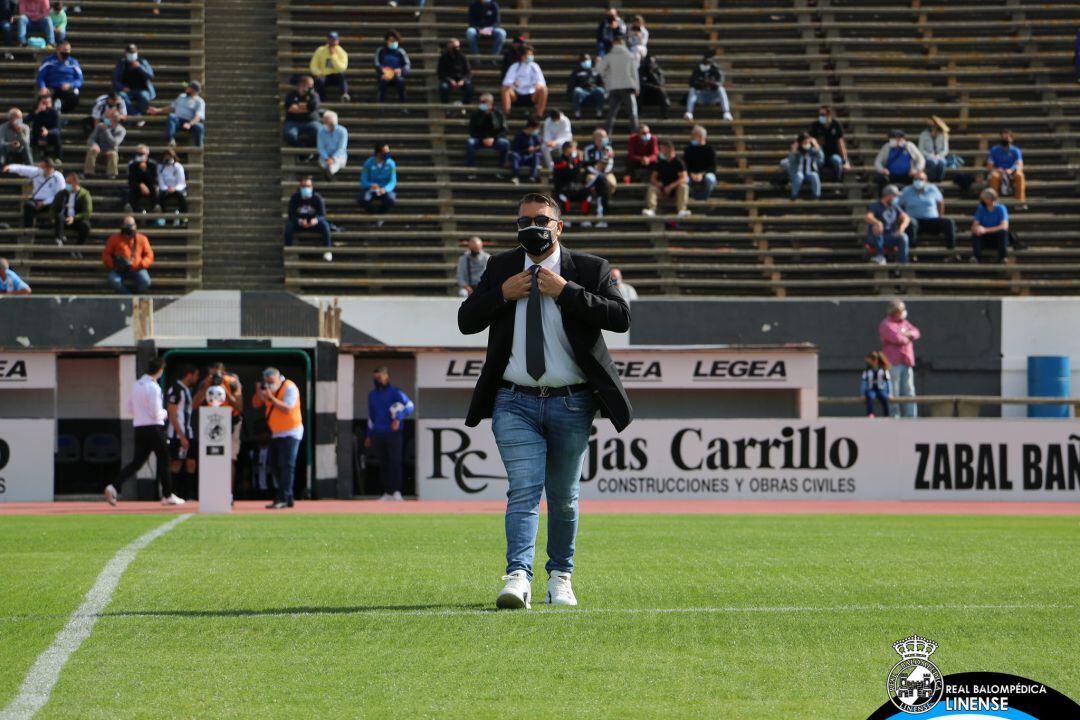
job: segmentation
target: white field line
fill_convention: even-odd
[[[82,602],[55,637],[51,645],[37,659],[28,672],[15,697],[0,713],[0,720],[27,720],[35,715],[47,702],[65,664],[91,633],[95,623],[109,603],[122,575],[138,553],[155,539],[162,536],[192,514],[183,514],[149,531],[118,551],[109,561],[98,576],[94,585],[87,593]]]

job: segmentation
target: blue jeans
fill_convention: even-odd
[[[535,181],[539,175],[539,165],[541,156],[539,151],[529,155],[525,155],[515,152],[510,152],[511,169],[514,177],[518,178],[522,164],[530,169],[530,178]]]
[[[142,270],[121,272],[113,270],[108,273],[107,282],[110,288],[118,294],[132,294],[125,285],[125,281],[129,280],[133,283],[135,294],[140,294],[146,292],[149,288],[151,284],[151,279],[147,270],[141,269]]]
[[[927,179],[931,182],[938,182],[942,180],[944,176],[946,167],[946,162],[944,158],[937,159],[925,156],[925,171],[927,175]]]
[[[879,400],[883,409],[882,416],[890,416],[890,406],[888,397],[885,391],[876,388],[865,391],[864,396],[866,403],[866,414],[870,415],[874,413],[874,408],[875,400]]]
[[[547,571],[572,572],[578,516],[578,500],[581,471],[588,444],[589,432],[598,406],[591,392],[581,392],[561,397],[542,398],[503,388],[496,395],[492,423],[492,430],[508,475],[507,506],[505,518],[507,573],[523,569],[532,580],[541,493],[547,492],[548,517]]]
[[[462,95],[462,102],[466,105],[471,104],[473,96],[473,86],[471,80],[466,79],[461,87]],[[450,101],[450,96],[452,89],[449,82],[443,80],[439,85],[439,90],[440,102],[447,105]]]
[[[834,154],[826,157],[826,162],[831,167],[836,183],[843,183],[844,171],[844,162],[842,157],[838,154]]]
[[[693,114],[696,104],[720,104],[723,112],[730,112],[730,106],[727,94],[725,88],[721,87],[715,90],[699,90],[692,88],[689,91],[687,101],[687,112]]]
[[[868,232],[867,239],[867,244],[871,246],[875,251],[877,256],[885,257],[885,248],[890,247],[895,247],[898,251],[898,255],[897,259],[899,263],[904,264],[908,263],[909,249],[909,239],[906,233],[896,233],[886,232],[882,235],[874,235]]]
[[[821,185],[820,174],[816,172],[803,173],[799,171],[789,172],[791,183],[791,198],[797,198],[804,182],[809,182],[813,198],[820,198],[821,192]]]
[[[378,214],[387,212],[394,207],[396,200],[396,195],[394,191],[387,191],[380,195],[376,195],[373,189],[361,189],[358,200],[358,202],[365,211]]]
[[[40,20],[30,21],[26,15],[19,15],[16,24],[16,31],[18,43],[21,45],[26,43],[28,30],[43,33],[47,44],[55,46],[56,42],[53,23],[50,17],[45,17]]]
[[[703,201],[709,198],[717,182],[715,174],[711,172],[705,172],[700,182],[695,182],[691,181],[689,190],[690,196],[697,200]]]
[[[167,121],[167,138],[171,141],[175,139],[176,134],[184,120],[174,113],[169,113]],[[193,145],[198,147],[203,145],[204,131],[204,126],[201,122],[190,126],[190,132]]]
[[[602,112],[605,96],[604,90],[598,87],[594,88],[590,91],[580,87],[576,87],[571,94],[571,99],[575,114],[579,114],[585,105],[593,105],[598,113]]]
[[[916,396],[913,367],[907,365],[899,364],[891,367],[888,372],[891,380],[895,397],[912,397]],[[892,417],[907,417],[914,418],[918,416],[917,405],[913,403],[894,403],[891,412]]]
[[[136,115],[142,115],[146,113],[151,101],[155,99],[156,94],[148,90],[133,90],[130,92],[119,92],[120,96],[129,110],[129,114]]]
[[[466,164],[470,167],[474,167],[476,163],[476,154],[478,150],[484,150],[489,149],[498,152],[499,158],[498,163],[500,167],[504,167],[510,146],[509,141],[505,138],[495,138],[491,148],[485,148],[480,139],[471,137],[467,139],[466,156]]]
[[[0,33],[2,33],[3,41],[5,46],[9,46],[13,44],[14,37],[13,32],[13,26],[11,22],[7,21],[0,21]]]
[[[283,437],[285,438],[272,438],[270,445],[268,463],[272,472],[276,491],[276,501],[290,503],[295,499],[293,491],[296,462],[301,438]]]
[[[332,242],[331,229],[327,220],[323,217],[318,217],[316,227],[308,227],[304,228],[300,227],[298,220],[288,220],[286,224],[285,235],[285,246],[290,248],[293,244],[295,233],[300,232],[320,232],[325,247],[332,247]]]
[[[317,121],[297,120],[285,120],[283,127],[283,139],[290,145],[294,147],[315,147],[317,143],[316,140],[320,125]]]
[[[507,35],[506,30],[500,27],[493,27],[491,36],[493,44],[491,55],[497,56],[500,54]],[[478,45],[479,29],[474,27],[469,27],[466,31],[466,39],[469,45],[469,50],[471,54],[476,55],[480,54]]]

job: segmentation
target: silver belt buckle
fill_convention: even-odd
[[[539,397],[544,398],[549,397],[549,393],[550,389],[548,386],[539,386]]]

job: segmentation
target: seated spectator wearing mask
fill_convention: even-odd
[[[561,154],[554,164],[552,172],[553,196],[560,204],[563,216],[570,214],[571,202],[581,202],[581,214],[587,214],[590,206],[590,191],[585,185],[585,175],[583,161],[576,142],[572,140],[564,143]],[[564,219],[564,227],[570,222]]]
[[[125,208],[125,212],[134,212],[145,214],[150,210],[154,210],[158,204],[157,188],[158,184],[158,163],[150,158],[148,146],[141,144],[135,147],[135,153],[132,162],[128,164],[127,173],[128,188]]]
[[[955,260],[955,224],[953,220],[945,216],[945,204],[943,195],[937,186],[928,181],[926,172],[920,172],[915,176],[912,184],[903,190],[898,200],[899,207],[912,219],[908,231],[911,248],[917,247],[920,239],[926,235],[941,235],[950,253],[946,260]]]
[[[985,188],[980,195],[980,203],[976,210],[971,228],[973,255],[973,261],[982,263],[983,259],[983,251],[985,247],[989,246],[997,248],[997,260],[1000,264],[1006,260],[1009,235],[1009,215],[1006,206],[999,202],[997,192],[991,188]]]
[[[816,140],[806,133],[800,133],[792,145],[786,163],[791,185],[791,200],[796,201],[804,183],[809,183],[813,199],[819,199],[821,195],[821,181],[819,168],[825,157]]]
[[[323,114],[317,138],[317,145],[319,156],[319,164],[323,169],[327,179],[332,179],[347,163],[348,131],[338,123],[338,116],[336,112],[327,110]]]
[[[22,111],[17,108],[11,108],[8,113],[8,120],[0,126],[0,166],[10,164],[31,164],[30,141],[30,128],[23,120]]]
[[[816,141],[824,156],[824,161],[820,163],[831,168],[836,183],[843,183],[844,171],[852,169],[849,161],[843,127],[839,120],[835,118],[830,107],[823,104],[819,109],[819,115],[816,121],[810,124],[807,134]]]
[[[61,121],[60,112],[54,105],[50,91],[46,87],[39,90],[37,105],[28,119],[30,123],[30,139],[32,152],[39,157],[46,155],[52,158],[62,158],[62,148]]]
[[[83,122],[83,128],[88,137],[111,110],[117,112],[119,122],[124,122],[127,118],[128,111],[127,106],[118,93],[110,92],[98,96],[93,103],[90,114]]]
[[[635,288],[628,283],[624,282],[620,268],[611,267],[611,276],[615,283],[620,294],[627,302],[636,301],[638,298],[638,294]]]
[[[359,203],[366,212],[379,214],[388,212],[396,203],[396,188],[397,184],[396,163],[391,156],[390,149],[386,143],[375,145],[373,155],[366,160],[361,173]]]
[[[949,133],[949,126],[939,117],[935,115],[928,119],[926,128],[919,134],[918,147],[925,160],[925,168],[928,180],[932,182],[940,182],[944,177],[949,151],[948,137]]]
[[[587,54],[580,54],[577,67],[571,70],[567,85],[567,96],[574,109],[574,117],[580,120],[583,107],[589,105],[594,108],[597,118],[602,118],[605,95],[600,76],[594,69],[591,57]]]
[[[909,184],[916,174],[924,170],[925,166],[925,161],[922,154],[914,144],[907,142],[904,131],[899,129],[895,129],[889,132],[889,139],[881,148],[874,161],[874,167],[877,174],[876,181],[880,192],[887,185],[904,185]]]
[[[504,167],[510,147],[510,142],[504,137],[507,130],[505,114],[493,106],[493,97],[491,93],[482,93],[477,109],[471,115],[469,123],[469,134],[466,147],[466,167],[475,167],[477,150],[490,149],[498,152],[498,167]]]
[[[456,273],[459,290],[458,295],[462,298],[469,297],[478,284],[486,268],[491,255],[484,251],[481,238],[474,236],[468,239],[467,249],[459,259]]]
[[[910,217],[898,206],[899,189],[894,185],[887,185],[882,192],[881,199],[871,204],[866,215],[868,226],[866,242],[875,252],[870,261],[884,266],[887,261],[885,255],[885,248],[896,248],[898,252],[897,260],[901,264],[906,264],[909,259],[909,238],[906,231],[910,223]]]
[[[23,295],[28,295],[32,293],[31,287],[16,274],[10,267],[7,259],[0,257],[0,296]]]
[[[74,112],[79,104],[80,91],[84,83],[83,72],[79,63],[72,55],[70,42],[65,41],[57,44],[55,54],[49,56],[40,65],[37,76],[37,88],[48,88],[62,111],[66,113]]]
[[[132,284],[135,294],[145,293],[151,285],[151,278],[148,271],[154,261],[154,254],[148,239],[144,234],[138,232],[134,217],[126,215],[123,219],[120,231],[109,237],[102,253],[102,260],[108,271],[107,281],[110,288],[118,294],[132,294],[125,284]]]
[[[529,181],[534,183],[538,181],[541,155],[540,151],[541,141],[539,135],[539,123],[534,119],[530,118],[514,138],[509,156],[511,163],[512,183],[516,185],[520,183],[520,174],[522,166],[529,167]]]
[[[95,174],[98,157],[104,157],[106,165],[106,175],[111,179],[118,177],[119,149],[120,145],[126,136],[126,130],[120,122],[119,112],[114,109],[108,111],[95,128],[90,137],[84,164],[84,174],[89,177]]]
[[[724,84],[724,73],[718,62],[715,49],[711,49],[703,55],[701,60],[692,72],[690,79],[690,88],[687,98],[687,108],[684,118],[688,121],[693,121],[695,107],[699,104],[709,105],[714,104],[720,104],[723,114],[723,119],[727,121],[733,120],[730,103]]]
[[[717,182],[717,165],[715,149],[707,143],[707,131],[703,126],[697,125],[692,128],[690,144],[684,150],[683,159],[686,166],[690,182],[690,195],[696,200],[703,201],[708,200]]]
[[[650,127],[646,124],[642,124],[637,133],[632,133],[629,137],[628,143],[627,168],[631,180],[635,182],[647,181],[659,158],[659,145],[658,140],[651,132]]]
[[[13,3],[16,7],[11,17],[15,25],[17,40],[20,47],[27,47],[27,31],[43,34],[46,45],[51,47],[56,45],[56,39],[55,32],[51,17],[49,0],[19,0]]]
[[[665,87],[666,83],[665,74],[652,54],[648,54],[641,59],[639,66],[639,99],[641,104],[655,104],[659,106],[660,118],[666,120],[669,114],[671,102]]]
[[[447,105],[450,101],[451,91],[459,90],[462,92],[462,103],[467,105],[472,103],[473,97],[472,71],[466,55],[461,51],[460,42],[456,39],[451,39],[447,44],[444,51],[439,58],[437,68],[440,102]]]
[[[466,30],[466,38],[470,46],[470,53],[476,56],[480,54],[478,39],[482,37],[491,38],[492,42],[491,56],[499,56],[508,33],[500,25],[500,8],[496,0],[475,0],[468,6],[468,26]]]
[[[148,113],[152,115],[168,113],[167,122],[167,133],[168,143],[171,147],[176,145],[175,137],[179,130],[189,131],[193,146],[201,147],[204,141],[205,101],[200,95],[201,85],[197,80],[188,82],[184,92],[177,97],[170,106],[162,108],[156,107],[148,107]]]
[[[396,90],[399,102],[405,102],[405,79],[411,69],[411,62],[407,53],[400,46],[400,37],[397,32],[391,30],[384,35],[384,43],[375,53],[375,64],[378,89],[377,102],[385,102],[387,91],[392,85]]]
[[[584,149],[583,164],[585,171],[585,187],[589,190],[590,200],[595,206],[597,219],[596,228],[607,228],[607,223],[603,219],[611,197],[617,187],[617,181],[612,171],[614,167],[614,151],[607,133],[603,128],[597,128],[593,134],[593,142]],[[588,227],[592,224],[589,220],[582,221],[582,227]]]
[[[59,193],[53,205],[56,211],[54,222],[55,230],[55,238],[58,245],[64,245],[68,240],[67,233],[74,233],[76,244],[80,246],[86,243],[92,228],[91,221],[93,213],[93,200],[88,190],[81,186],[80,178],[76,172],[70,170],[66,176],[66,188]],[[81,253],[76,252],[77,257],[81,259]]]
[[[553,155],[560,156],[563,144],[573,139],[571,122],[569,118],[557,109],[550,109],[542,125],[542,144],[541,151],[546,169],[551,170],[554,164]]]
[[[989,185],[999,196],[1007,194],[1010,187],[1018,204],[1016,209],[1027,210],[1023,156],[1020,149],[1013,144],[1013,135],[1011,130],[1005,129],[1001,131],[999,144],[991,148],[988,154],[986,165],[989,174],[988,179]]]
[[[168,206],[175,206],[173,226],[178,227],[185,221],[180,214],[186,215],[188,210],[187,199],[188,188],[184,166],[179,162],[175,150],[168,148],[163,154],[161,163],[158,168],[157,188],[161,212],[167,212]],[[158,226],[162,226],[166,223],[164,218],[159,218],[157,222]]]
[[[524,45],[521,49],[520,60],[510,67],[503,79],[501,91],[503,112],[508,116],[514,106],[532,107],[534,116],[544,116],[548,94],[545,77],[540,66],[535,60],[535,53],[531,45]]]
[[[156,91],[153,84],[154,71],[149,61],[139,56],[138,47],[133,43],[126,47],[124,56],[117,62],[112,75],[113,90],[118,93],[133,115],[141,115],[146,113],[152,100],[156,99]]]
[[[45,156],[35,165],[10,164],[2,167],[0,172],[14,174],[31,180],[31,194],[23,203],[23,227],[29,229],[34,228],[37,217],[41,215],[51,216],[53,212],[53,203],[56,197],[64,187],[64,180],[61,174],[55,170],[52,160]]]
[[[314,89],[314,80],[309,76],[300,76],[295,88],[287,93],[284,98],[285,116],[282,133],[283,139],[292,147],[315,147],[320,126],[319,121],[319,97]]]
[[[656,215],[656,209],[661,199],[668,199],[674,202],[677,210],[677,217],[689,216],[691,212],[687,207],[689,196],[688,175],[684,161],[676,156],[673,143],[666,139],[659,143],[660,157],[652,173],[645,197],[646,207],[642,209],[642,214],[651,217]]]
[[[318,232],[321,236],[324,245],[327,249],[323,256],[324,260],[328,262],[332,261],[332,231],[327,218],[325,202],[321,195],[315,193],[312,178],[307,176],[300,180],[298,188],[290,198],[284,241],[286,247],[292,247],[296,232]]]
[[[616,8],[611,8],[606,11],[604,18],[598,24],[596,36],[596,57],[602,57],[609,53],[617,36],[625,36],[627,29]]]

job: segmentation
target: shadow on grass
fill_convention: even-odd
[[[445,614],[459,614],[463,612],[492,613],[498,612],[490,603],[460,603],[454,604],[445,603],[439,604],[387,605],[346,606],[334,607],[304,606],[260,609],[248,608],[213,610],[145,610],[111,611],[101,613],[99,617],[175,617],[208,618],[310,615],[354,615],[375,614],[384,615],[398,613],[405,615],[426,614],[434,615]]]

